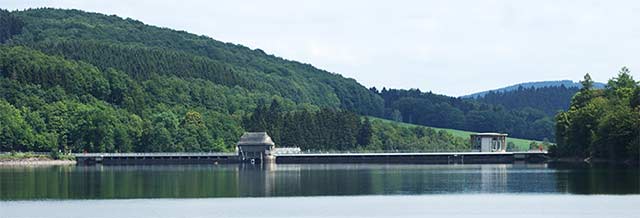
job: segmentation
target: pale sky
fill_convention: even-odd
[[[497,88],[522,82],[567,79],[577,81],[588,71],[596,81],[604,82],[615,75],[622,66],[629,66],[635,79],[640,79],[640,1],[588,1],[584,0],[486,1],[415,1],[389,0],[385,1],[335,0],[308,1],[298,0],[227,1],[105,0],[42,0],[38,1],[20,0],[0,0],[0,7],[11,10],[40,7],[70,8],[136,19],[151,25],[186,31],[224,41],[261,49],[268,53],[288,59],[309,63],[319,68],[354,78],[367,87],[417,88],[426,91],[456,96]]]

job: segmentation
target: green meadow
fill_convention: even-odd
[[[432,128],[438,130],[443,130],[457,137],[460,137],[468,139],[470,135],[476,133],[476,132],[467,131],[454,129],[440,128],[425,126],[400,122],[384,119],[373,117],[369,117],[372,121],[376,120],[384,122],[393,123],[401,126],[416,127],[425,127]],[[520,151],[524,151],[529,150],[529,146],[531,142],[535,142],[540,144],[543,142],[539,141],[526,139],[516,138],[507,137],[507,142],[512,142],[516,145],[516,150]]]

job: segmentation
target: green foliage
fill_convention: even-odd
[[[35,136],[31,127],[25,120],[21,112],[12,105],[0,98],[0,149],[4,151],[21,151],[30,150],[35,147]]]
[[[198,80],[189,82],[175,78],[156,77],[153,81],[166,84],[157,85],[152,82],[140,83],[130,79],[128,75],[113,69],[102,71],[89,65],[43,54],[27,48],[0,46],[0,106],[2,121],[2,150],[35,151],[48,151],[55,149],[78,152],[86,151],[95,152],[168,151],[221,151],[231,149],[226,145],[231,145],[241,131],[233,116],[219,113],[207,113],[206,117],[195,111],[188,112],[181,106],[186,103],[199,110],[206,108],[237,111],[244,109],[235,100],[219,102],[215,104],[197,104],[202,100],[194,98],[213,99],[207,95],[214,94],[203,90],[228,92],[230,96],[244,96],[236,100],[253,102],[257,101],[259,95],[244,94],[240,88],[238,95],[234,90]],[[174,115],[183,110],[186,114],[184,118]],[[143,90],[158,91],[158,94],[148,94]],[[145,122],[154,127],[145,129]],[[214,144],[214,136],[220,139]],[[176,91],[164,91],[168,88]],[[189,96],[194,90],[198,92]]]
[[[75,10],[31,9],[12,12],[0,11],[0,70],[1,150],[34,151],[112,152],[153,151],[229,151],[244,131],[267,130],[280,145],[300,146],[312,150],[453,150],[465,148],[467,142],[444,131],[421,127],[410,127],[360,119],[359,115],[387,116],[396,120],[433,126],[481,131],[504,131],[512,135],[539,139],[553,136],[553,122],[544,112],[534,109],[507,110],[499,106],[426,93],[415,90],[368,90],[354,80],[315,68],[310,65],[287,60],[241,46],[217,41],[207,37],[145,25],[138,21]],[[613,95],[630,95],[626,92]]]
[[[506,151],[509,152],[516,150],[516,146],[514,142],[508,142],[507,144]]]
[[[562,105],[558,104],[550,107],[556,107],[556,109],[532,108],[530,103],[517,103],[517,101],[529,101],[537,97],[529,97],[522,99],[509,97],[513,96],[541,96],[540,100],[545,98],[540,95],[553,95],[554,89],[521,89],[512,94],[496,94],[490,93],[479,100],[456,98],[430,93],[424,93],[417,89],[406,90],[388,89],[384,88],[379,92],[373,88],[385,101],[385,118],[415,124],[442,128],[457,129],[479,132],[505,132],[514,137],[541,140],[545,138],[553,138],[554,134],[553,125],[553,120],[549,115],[545,114],[545,110],[556,112]],[[501,101],[505,106],[495,103]],[[504,108],[510,105],[514,108]],[[562,97],[555,100],[562,101]],[[567,103],[569,99],[564,99]]]
[[[373,131],[371,123],[368,117],[365,117],[363,122],[358,131],[357,140],[358,145],[365,146],[371,144],[373,133]]]
[[[15,45],[24,45],[54,55],[60,55],[68,59],[81,60],[104,70],[112,68],[125,72],[134,80],[147,80],[155,75],[174,76],[184,79],[201,79],[229,87],[238,86],[251,91],[264,92],[286,98],[298,103],[309,103],[324,107],[338,107],[363,114],[378,115],[382,112],[382,100],[376,95],[353,80],[315,68],[310,65],[287,60],[266,54],[260,50],[252,50],[243,46],[220,42],[207,37],[146,25],[138,21],[74,10],[42,9],[33,9],[10,13],[24,22],[21,34],[12,37],[11,43]]]
[[[539,145],[538,143],[532,142],[529,144],[529,150],[534,150],[538,149]]]
[[[278,146],[287,147],[299,147],[304,150],[353,150],[357,149],[357,137],[358,131],[361,125],[360,120],[357,115],[351,112],[331,109],[325,109],[318,111],[310,111],[306,110],[287,112],[283,111],[279,105],[278,101],[273,101],[268,108],[264,105],[258,106],[254,112],[244,120],[244,127],[250,131],[265,131],[272,137]]]
[[[536,110],[544,112],[550,120],[558,111],[564,111],[568,109],[572,98],[579,90],[577,87],[572,87],[568,88],[563,85],[559,86],[547,87],[538,87],[524,88],[521,86],[514,90],[506,92],[497,92],[491,91],[481,97],[476,98],[475,100],[485,103],[496,105],[500,105],[510,110]]]
[[[61,153],[59,150],[54,149],[52,150],[51,150],[49,155],[52,159],[57,160],[61,159],[62,154]]]
[[[469,151],[470,147],[468,139],[464,138],[456,137],[444,130],[437,130],[432,128],[417,126],[408,126],[385,122],[381,120],[372,120],[373,132],[372,143],[369,147],[369,150],[400,151],[428,151],[432,152],[453,151]]]
[[[269,129],[276,140],[283,142],[282,146],[302,146],[306,149],[319,150],[352,150],[364,148],[372,143],[373,127],[365,120],[365,125],[360,125],[360,119],[355,113],[333,109],[317,110],[317,105],[297,104],[292,100],[249,90],[236,86],[232,88],[199,78],[182,78],[175,76],[155,75],[140,81],[121,71],[111,68],[102,70],[89,64],[48,55],[35,50],[19,46],[0,46],[0,90],[2,117],[2,150],[35,151],[96,152],[229,151],[244,130]],[[252,124],[243,128],[240,121],[245,117],[252,117]],[[268,99],[274,99],[268,108],[260,103]],[[249,116],[247,112],[253,108],[254,112]]]
[[[0,39],[0,43],[3,43],[15,35],[21,33],[24,23],[20,19],[15,17],[14,15],[7,11],[2,9],[0,9],[0,28]]]
[[[594,90],[588,85],[592,82],[588,73],[582,83],[584,87],[574,96],[569,111],[560,113],[556,117],[557,145],[552,147],[553,154],[560,156],[593,157],[606,158],[612,160],[619,160],[629,158],[638,158],[638,147],[640,143],[640,107],[633,104],[638,84],[631,76],[628,68],[623,67],[617,77],[610,79],[604,90]]]
[[[454,136],[446,132],[423,127],[407,127],[375,120],[373,122],[367,117],[361,119],[354,113],[340,110],[324,109],[316,111],[302,110],[289,112],[281,111],[278,101],[273,101],[269,107],[262,105],[258,106],[251,115],[245,118],[244,124],[245,128],[251,131],[265,131],[272,137],[277,145],[283,147],[299,147],[303,150],[322,151],[334,151],[338,150],[355,151],[362,150],[389,151],[393,150],[414,151],[441,151],[464,150],[468,147],[467,140]]]
[[[390,123],[402,127],[410,127],[408,128],[417,127],[428,128],[433,129],[437,131],[444,131],[449,134],[455,137],[465,139],[467,142],[471,134],[474,134],[478,132],[473,132],[453,129],[441,128],[431,127],[399,122],[377,118],[369,117],[372,121],[379,121],[383,123]],[[515,146],[513,151],[525,151],[529,148],[529,144],[533,142],[540,143],[540,142],[534,140],[520,139],[522,138],[507,137],[507,143],[513,143]]]

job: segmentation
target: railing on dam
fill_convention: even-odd
[[[199,156],[203,157],[210,156],[235,156],[239,155],[235,152],[156,152],[154,153],[73,153],[72,155],[76,157],[195,157]]]
[[[531,150],[533,151],[509,152],[473,152],[469,151],[457,152],[452,151],[446,152],[443,151],[439,152],[404,151],[369,151],[365,152],[351,151],[335,151],[329,152],[309,151],[287,152],[272,152],[272,154],[277,156],[280,155],[457,155],[468,155],[475,154],[479,155],[518,154],[547,154],[547,151],[543,151]],[[78,157],[168,157],[193,156],[191,157],[200,156],[236,156],[239,154],[235,152],[149,152],[147,153],[72,153],[73,156]]]
[[[284,152],[274,152],[271,156],[264,161],[275,161],[275,163],[384,163],[427,164],[471,164],[494,163],[513,163],[518,161],[533,162],[542,162],[546,160],[547,151],[511,152],[468,152],[353,152],[329,153],[307,152],[294,153]],[[80,153],[72,154],[76,157],[79,164],[94,164],[98,163],[110,165],[123,164],[208,164],[231,163],[240,163],[247,161],[234,152],[165,152],[161,153]],[[261,158],[255,163],[262,163],[263,159]]]
[[[465,152],[356,152],[352,153],[348,152],[334,152],[330,153],[308,152],[295,153],[279,154],[273,154],[276,156],[341,156],[350,156],[354,157],[363,156],[438,156],[445,155],[449,156],[476,155],[486,156],[505,155],[545,155],[548,153],[545,151],[537,151],[515,152],[470,152]]]
[[[382,150],[380,151],[306,151],[283,153],[275,152],[271,154],[278,155],[413,155],[417,154],[432,155],[453,155],[457,154],[464,155],[476,154],[481,155],[493,155],[504,154],[547,154],[547,151],[534,150],[524,151],[518,151],[496,152],[481,152],[465,150],[453,151],[425,151],[403,150]]]

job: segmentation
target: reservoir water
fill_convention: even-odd
[[[313,164],[306,165],[281,164],[265,166],[243,165],[216,165],[82,166],[0,167],[0,217],[106,217],[95,211],[111,211],[122,217],[211,217],[212,213],[222,217],[262,217],[266,215],[277,217],[359,217],[390,217],[397,215],[420,217],[427,210],[449,216],[458,212],[472,212],[479,217],[494,216],[497,212],[516,217],[554,212],[571,214],[572,210],[584,217],[597,217],[603,213],[625,217],[631,213],[640,214],[640,171],[634,167],[617,166],[551,165],[546,164],[456,165]]]

